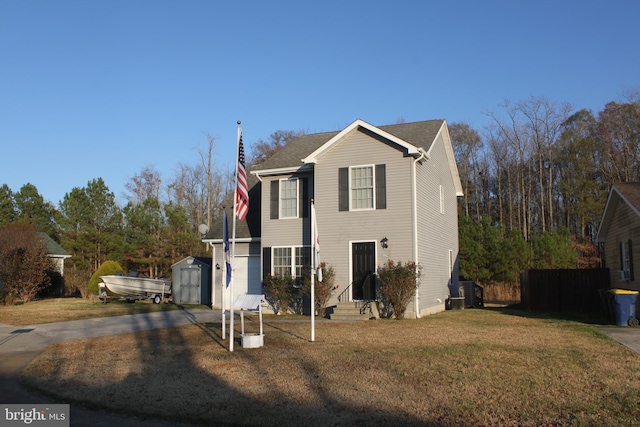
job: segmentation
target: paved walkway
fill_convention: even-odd
[[[121,334],[153,329],[167,328],[190,324],[212,322],[221,320],[220,310],[193,309],[195,310],[177,310],[65,322],[22,326],[13,326],[0,324],[0,403],[13,404],[55,403],[52,399],[24,389],[20,383],[20,372],[51,343],[71,341],[79,339]],[[99,411],[86,409],[79,405],[71,405],[70,425],[78,426],[110,427],[116,425],[120,427],[147,426],[175,426],[178,424],[154,420],[145,420]]]
[[[640,353],[640,328],[636,327],[610,327],[600,327],[600,330],[611,338],[615,340],[629,348],[635,352]]]

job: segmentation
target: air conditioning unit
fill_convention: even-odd
[[[630,271],[628,270],[621,270],[623,271],[619,271],[620,276],[620,280],[630,280]]]

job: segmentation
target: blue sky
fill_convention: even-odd
[[[83,187],[100,176],[122,204],[125,183],[148,165],[161,172],[165,184],[172,178],[179,163],[196,164],[207,143],[206,133],[216,137],[216,166],[228,171],[233,168],[237,119],[242,121],[244,140],[248,146],[280,129],[319,132],[339,130],[358,118],[375,125],[394,124],[400,117],[408,121],[444,118],[450,123],[465,121],[480,131],[489,122],[484,112],[498,112],[505,98],[515,102],[539,96],[599,112],[608,101],[621,100],[624,90],[640,88],[640,1],[582,1],[320,1],[106,0],[1,0],[0,5],[0,182],[15,191],[30,181],[46,199],[57,205],[73,187]]]

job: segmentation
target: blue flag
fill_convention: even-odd
[[[230,253],[229,242],[228,221],[226,211],[223,211],[223,235],[224,251],[226,267],[226,287],[228,287],[231,281],[231,270]]]

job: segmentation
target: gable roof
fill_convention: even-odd
[[[428,153],[433,143],[445,125],[445,121],[441,119],[398,124],[376,127],[360,119],[358,119],[341,131],[304,135],[293,140],[266,161],[252,169],[251,173],[257,175],[277,174],[311,169],[311,165],[317,161],[317,157],[338,141],[353,132],[361,128],[374,133],[390,141],[407,150],[410,155],[419,156],[421,150]]]
[[[71,254],[64,249],[47,234],[43,232],[38,232],[38,237],[46,243],[47,247],[47,252],[49,257],[62,258],[70,258]]]
[[[605,242],[607,232],[613,218],[614,208],[619,200],[623,200],[640,219],[640,182],[628,182],[626,183],[614,183],[611,188],[598,231],[596,238],[596,242]]]

